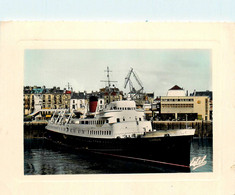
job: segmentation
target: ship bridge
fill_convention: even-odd
[[[135,101],[131,101],[127,100],[125,101],[116,101],[112,102],[108,105],[106,109],[109,110],[134,110],[136,109],[136,105]]]

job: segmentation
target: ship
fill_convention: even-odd
[[[89,99],[89,105],[86,105],[85,113],[76,113],[76,111],[61,110],[55,111],[51,119],[46,126],[46,138],[54,142],[62,144],[83,151],[92,152],[101,155],[109,155],[110,157],[127,159],[135,161],[140,161],[144,163],[157,164],[164,167],[172,167],[176,170],[188,172],[190,171],[190,148],[192,139],[195,133],[195,129],[190,128],[180,129],[156,130],[152,128],[152,122],[146,119],[144,110],[138,107],[133,99],[128,99],[116,101],[110,101],[104,106],[99,105],[98,97],[92,95]],[[107,73],[108,83],[107,90],[108,94],[111,94],[109,74],[109,68],[107,68]]]
[[[72,112],[70,113],[65,110],[61,110],[54,113],[46,128],[47,132],[46,137],[51,140],[68,145],[77,149],[94,152],[101,154],[111,155],[113,157],[118,157],[127,158],[131,160],[137,160],[146,163],[157,163],[164,166],[170,166],[182,171],[189,172],[190,170],[190,147],[192,138],[195,132],[195,129],[185,129],[157,130],[153,129],[151,121],[146,120],[144,110],[137,108],[134,100],[128,100],[114,101],[109,103],[101,110],[97,111],[98,105],[97,97],[93,99],[88,106],[93,109],[96,108],[95,112],[78,117]]]

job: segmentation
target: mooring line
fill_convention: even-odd
[[[153,160],[140,158],[127,156],[120,155],[107,153],[100,152],[92,150],[88,150],[94,153],[106,155],[113,156],[117,157],[130,159],[143,161],[156,163],[160,164],[164,164],[168,165],[181,167],[190,168],[190,166],[177,164],[173,163],[164,162],[160,161]]]

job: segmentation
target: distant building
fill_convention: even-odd
[[[100,96],[100,98],[103,98],[104,100],[104,104],[107,104],[114,101],[119,101],[123,99],[123,92],[118,89],[119,88],[114,87],[108,88],[110,87],[104,87],[106,88],[101,88],[99,92]]]
[[[177,85],[175,85],[175,86],[168,90],[167,95],[168,96],[186,96],[186,94],[183,88],[181,88]]]
[[[182,87],[181,89],[179,86],[175,85],[175,86],[168,90],[167,96],[161,96],[160,99],[160,109],[159,117],[163,120],[211,120],[210,109],[210,99],[208,96],[204,96],[204,94],[200,94],[203,96],[186,96],[186,94]]]
[[[210,115],[210,119],[213,120],[213,95],[212,91],[207,90],[205,91],[199,91],[193,90],[195,91],[191,94],[189,95],[192,96],[205,96],[209,97],[209,105]]]
[[[70,101],[70,111],[76,111],[82,113],[84,113],[87,102],[86,97],[86,93],[84,92],[80,92],[78,93],[72,93]]]
[[[27,86],[25,87],[24,88],[24,115],[28,115],[33,113],[37,113],[37,112],[42,109],[46,111],[40,111],[41,117],[43,119],[52,117],[51,116],[52,112],[48,110],[53,109],[69,109],[70,104],[71,92],[65,89],[62,91],[59,87],[47,88],[45,86],[41,87],[36,86],[32,87]]]
[[[161,104],[160,109],[161,115],[161,119],[180,120],[197,120],[195,119],[202,120],[210,120],[209,103],[209,98],[206,96],[194,96],[196,97],[190,96],[162,96],[161,99]]]

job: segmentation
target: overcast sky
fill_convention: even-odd
[[[212,90],[211,75],[211,50],[146,50],[124,49],[120,50],[110,49],[109,50],[99,49],[94,50],[90,49],[88,50],[25,50],[24,85],[27,86],[45,86],[49,88],[55,86],[65,88],[69,81],[75,91],[96,91],[105,86],[106,82],[99,82],[102,80],[107,80],[106,74],[107,65],[111,71],[110,76],[111,80],[116,81],[115,85],[121,90],[127,93],[129,86],[125,91],[124,86],[125,78],[132,67],[140,79],[143,84],[145,92],[154,92],[156,96],[162,96],[166,95],[168,89],[176,85],[182,87],[190,93],[195,89],[198,91],[203,90]],[[138,89],[140,88],[133,77],[131,77],[135,88]]]

